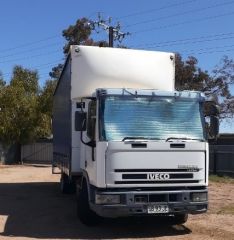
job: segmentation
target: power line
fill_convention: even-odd
[[[234,44],[229,45],[217,46],[204,48],[189,50],[181,50],[184,52],[190,52],[188,53],[193,54],[200,51],[204,51],[214,49],[227,48],[234,47]],[[148,47],[148,49],[151,49],[156,47]]]
[[[53,35],[45,38],[40,39],[35,41],[29,42],[15,46],[16,47],[9,48],[2,50],[0,50],[0,53],[2,53],[14,50],[19,48],[23,48],[37,44],[43,42],[53,39],[62,37],[62,35],[61,35],[55,34],[57,35]],[[92,17],[92,16],[97,13],[94,12],[90,14],[88,18]]]
[[[208,10],[206,9],[210,9],[222,6],[232,4],[234,3],[234,1],[229,1],[227,2],[216,4],[215,5],[196,9],[174,14],[170,15],[172,14],[166,16],[157,18],[155,19],[151,19],[143,21],[142,21],[127,25],[124,27],[131,27],[136,26],[142,24],[150,23],[165,19],[171,18],[184,15],[191,13],[193,13]]]
[[[195,55],[210,54],[218,53],[229,52],[233,52],[234,50],[234,48],[228,49],[219,50],[211,51],[202,51],[205,50],[221,48],[230,47],[234,46],[234,45],[228,45],[230,46],[225,46],[215,47],[200,49],[195,50],[191,50],[191,52],[187,51],[178,51],[184,54],[185,52],[187,55],[191,54]],[[39,66],[52,65],[53,67],[53,62],[49,62],[51,63],[47,63],[31,67],[29,68],[31,69],[39,67]],[[39,77],[42,78],[48,75],[49,75],[49,71],[48,73],[39,73]],[[64,60],[62,59],[59,60],[55,62],[54,63],[58,63],[58,62]],[[11,73],[5,73],[7,74],[3,74],[3,78],[5,76]],[[35,70],[39,71],[44,68],[40,68]],[[153,47],[148,47],[148,49],[150,49]],[[198,52],[199,51],[201,52]]]
[[[234,52],[234,48],[231,49],[221,50],[210,51],[196,52],[197,55],[208,54],[220,53],[229,52]],[[191,52],[190,54],[192,54]]]
[[[183,5],[183,6],[190,3],[198,1],[199,0],[192,0],[188,1],[185,1],[173,4],[167,5],[163,7],[152,9],[147,10],[143,11],[141,11],[137,12],[122,16],[116,19],[122,19],[132,17],[139,15],[146,14],[154,12],[159,11],[166,9],[175,7]]]
[[[55,42],[55,43],[44,45],[39,47],[33,48],[18,52],[2,56],[0,56],[0,58],[7,58],[13,56],[19,55],[29,52],[36,51],[41,49],[45,49],[52,46],[56,46],[57,47],[62,45],[58,42]]]
[[[24,44],[18,45],[14,47],[6,49],[0,51],[0,53],[11,51],[16,49],[21,48],[27,47],[38,43],[48,41],[48,40],[60,37],[60,35],[55,35],[42,39],[32,42],[29,42]]]
[[[52,46],[60,46],[60,44],[58,44],[58,42],[54,43],[45,45],[39,47],[26,50],[10,54],[2,56],[0,56],[0,58],[6,58],[19,55],[29,52],[36,51],[41,49],[45,49]]]
[[[219,50],[205,51],[211,49],[215,49],[229,47],[233,47],[234,45],[230,45],[228,46],[222,46],[207,48],[200,49],[194,50],[187,51],[189,50],[187,50],[173,51],[176,52],[183,54],[190,55],[194,55],[211,54],[217,53],[230,52],[234,52],[234,48]],[[154,47],[147,47],[144,49],[151,49]]]
[[[174,24],[166,25],[158,27],[153,27],[148,29],[144,29],[134,32],[133,33],[133,34],[137,34],[151,31],[162,29],[173,27],[174,27],[190,23],[199,22],[201,22],[207,20],[216,19],[222,17],[229,16],[234,14],[234,11],[231,12],[222,14],[213,16],[206,17],[193,20],[186,21]]]
[[[56,51],[49,52],[42,54],[34,55],[32,56],[24,57],[16,59],[13,59],[5,61],[1,61],[0,63],[6,63],[18,61],[28,59],[39,57],[49,55],[53,55],[51,54],[57,53],[60,51],[58,50]]]
[[[5,49],[4,50],[0,50],[0,53],[2,53],[14,50],[19,48],[23,48],[37,44],[43,42],[53,39],[62,37],[62,35],[56,35],[58,34],[54,35],[44,38],[34,41],[18,45],[14,47]],[[94,11],[93,13],[88,16],[90,17],[94,15]]]
[[[234,35],[233,37],[228,37],[218,38],[208,39],[193,41],[188,42],[176,43],[168,45],[162,45],[160,46],[165,46],[163,47],[168,46],[181,45],[192,44],[196,43],[209,42],[224,40],[234,39]]]
[[[177,45],[181,45],[194,43],[207,42],[215,41],[220,40],[233,39],[234,37],[226,37],[224,36],[229,36],[234,34],[234,33],[222,33],[224,34],[219,34],[192,38],[176,40],[172,41],[168,41],[156,43],[143,44],[139,44],[134,46],[129,46],[132,47],[148,46],[161,47]],[[45,45],[41,47],[31,49],[24,51],[19,52],[14,54],[4,55],[6,56],[1,56],[1,58],[4,58],[22,54],[27,52],[31,52],[37,50],[44,49],[51,46],[55,46],[55,44],[48,44],[50,45]],[[213,37],[219,37],[217,38],[212,38]],[[211,39],[206,39],[209,38],[210,38],[211,36]],[[221,37],[223,38],[220,38]],[[194,40],[196,41],[193,41]]]
[[[186,51],[190,53],[188,54],[195,54],[197,52],[203,52],[207,50],[216,49],[218,49],[223,48],[223,49],[227,48],[234,47],[234,44],[231,45],[217,46],[214,47],[202,48],[195,50]]]
[[[157,42],[145,44],[140,44],[129,46],[133,48],[152,46],[157,47],[172,46],[177,45],[181,45],[195,43],[205,42],[216,41],[220,40],[233,39],[234,37],[234,32],[229,32],[231,33],[226,33],[210,35],[198,37],[184,39],[180,39],[176,40],[168,41]]]
[[[142,44],[135,45],[134,47],[145,46],[153,46],[157,47],[164,46],[169,46],[181,44],[187,44],[207,41],[211,41],[229,39],[233,39],[233,37],[229,37],[210,39],[205,39],[200,41],[196,41],[188,42],[186,41],[189,41],[197,39],[201,39],[211,37],[218,37],[222,36],[233,35],[234,33],[222,33],[224,34],[220,34],[205,36],[195,38],[181,39],[172,41],[168,41],[156,43]],[[31,57],[20,58],[12,60],[10,61],[15,61],[24,59],[36,57],[45,55],[49,55],[55,52],[51,52],[49,53],[43,54],[31,56]],[[43,47],[32,49],[31,49],[28,51],[37,50],[45,47],[44,45]],[[2,61],[0,63],[11,62],[9,61]],[[13,55],[8,55],[6,56],[2,56],[5,57],[11,56]],[[22,52],[20,53],[25,53],[26,51]],[[46,45],[49,46],[51,45]],[[59,51],[54,51],[57,52]],[[130,47],[132,47],[131,45]],[[18,52],[17,54],[19,54]]]
[[[222,34],[219,34],[194,38],[183,39],[171,41],[167,41],[159,43],[142,44],[136,46],[152,46],[156,47],[161,46],[169,46],[183,44],[188,44],[195,43],[221,40],[230,39],[234,38],[233,33],[226,33]],[[227,13],[214,16],[206,17],[201,19],[186,21],[179,23],[158,27],[151,28],[149,29],[145,29],[135,32],[135,34],[160,29],[172,27],[181,25],[194,22],[200,22],[206,20],[232,15],[234,14],[234,12]],[[229,4],[234,3],[234,1],[231,1],[223,3],[214,5],[209,7],[203,8],[198,9],[163,17],[162,18],[146,20],[146,21],[136,23],[131,25],[126,26],[133,26],[146,23],[150,21],[156,21],[164,18],[174,17],[182,14],[186,14],[197,11],[200,11],[220,6]],[[193,0],[191,1],[186,1],[162,7],[162,8],[148,10],[130,14],[119,18],[123,18],[135,16],[147,13],[161,10],[172,7],[183,5],[194,2],[199,0]],[[15,47],[0,51],[0,53],[14,50],[18,48],[23,48],[37,44],[55,38],[59,37],[61,35],[53,36],[33,42],[25,44],[19,45]],[[53,46],[50,44],[48,45],[30,49],[25,51],[21,51],[17,53],[7,54],[9,55],[2,56],[2,58],[6,58],[41,49],[45,49],[45,47]],[[0,62],[1,63],[5,63],[17,61],[25,59],[34,58],[47,55],[50,55],[56,52],[49,52],[45,54],[40,54],[27,57],[19,58],[12,60],[4,61]],[[201,54],[217,52],[224,52],[233,51],[233,49],[228,49],[220,51],[205,51],[211,49],[215,48],[204,48],[197,50],[196,54]],[[222,46],[225,47],[232,47],[230,46]],[[209,36],[212,39],[208,39]],[[220,46],[216,48],[221,48]],[[56,51],[57,53],[61,51]],[[103,28],[106,30],[108,29]]]

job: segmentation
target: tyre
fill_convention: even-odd
[[[60,188],[62,193],[67,194],[74,193],[75,191],[75,183],[71,181],[70,180],[68,176],[66,174],[62,173],[61,175],[60,182]]]
[[[184,213],[186,214],[175,214],[173,220],[173,224],[183,224],[187,222],[188,218],[188,214]]]
[[[100,218],[97,214],[90,209],[89,202],[87,186],[85,181],[83,181],[82,188],[77,191],[77,215],[81,222],[86,225],[89,226],[95,226],[99,222]]]

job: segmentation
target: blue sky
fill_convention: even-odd
[[[126,37],[122,43],[130,47],[151,50],[178,52],[185,58],[189,55],[193,55],[198,59],[200,67],[204,70],[211,71],[220,61],[224,54],[234,59],[234,30],[233,26],[234,18],[234,1],[226,0],[166,0],[162,1],[150,0],[145,1],[135,0],[121,0],[115,1],[101,0],[97,1],[93,0],[42,0],[38,1],[28,0],[0,0],[0,7],[1,11],[0,18],[0,26],[1,32],[0,43],[0,70],[3,74],[4,78],[9,81],[13,66],[18,64],[28,68],[38,69],[41,86],[48,77],[48,73],[54,65],[63,61],[63,57],[62,48],[65,41],[61,35],[62,30],[75,23],[78,18],[88,17],[96,21],[99,11],[104,19],[112,18],[112,23],[114,26],[120,21],[122,31],[131,33],[131,35]],[[233,119],[226,123],[222,123],[221,132],[234,132],[234,120]],[[103,39],[107,40],[107,34],[102,31],[93,35],[94,39],[99,40]],[[232,91],[234,94],[234,87]]]

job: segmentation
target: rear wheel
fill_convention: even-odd
[[[60,183],[60,188],[62,193],[67,194],[74,193],[75,191],[75,183],[69,179],[69,177],[64,173],[61,174]]]
[[[90,209],[89,202],[87,186],[85,181],[83,181],[82,188],[77,191],[77,215],[81,222],[86,225],[91,226],[97,225],[97,224],[100,219],[100,217],[94,212]]]
[[[175,214],[173,220],[173,224],[183,224],[187,222],[188,218],[188,214],[186,213],[184,214]]]

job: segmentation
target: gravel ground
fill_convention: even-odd
[[[234,184],[210,183],[210,208],[207,214],[190,216],[187,223],[183,225],[177,225],[171,226],[163,223],[162,219],[156,220],[151,218],[143,219],[127,219],[109,220],[103,221],[98,227],[87,227],[83,225],[77,220],[75,212],[76,207],[74,195],[61,195],[59,188],[59,175],[52,175],[50,166],[39,165],[25,165],[23,166],[0,166],[0,239],[3,240],[15,239],[19,240],[24,239],[108,239],[161,239],[165,240],[170,239],[234,239],[234,193],[233,188]]]

